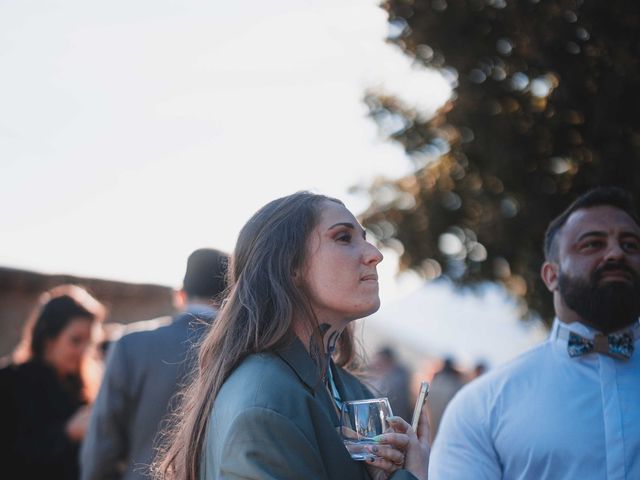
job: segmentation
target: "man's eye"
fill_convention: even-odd
[[[622,246],[624,250],[628,251],[635,252],[640,250],[640,246],[638,242],[630,241],[625,241],[627,242],[622,242]]]
[[[604,242],[597,240],[591,240],[593,241],[588,241],[582,244],[581,249],[584,250],[591,250],[596,249],[602,246]]]

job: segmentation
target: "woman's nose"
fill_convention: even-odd
[[[380,263],[384,259],[383,255],[378,248],[371,244],[367,242],[368,251],[365,254],[365,264],[374,266]]]

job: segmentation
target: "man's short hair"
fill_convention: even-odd
[[[585,193],[579,197],[572,203],[563,212],[550,222],[545,234],[544,245],[544,252],[546,260],[554,259],[556,253],[555,248],[555,239],[558,232],[567,221],[570,216],[577,210],[600,206],[609,206],[617,208],[625,212],[633,219],[636,224],[640,225],[633,198],[630,193],[623,189],[618,187],[597,187]]]
[[[224,292],[227,284],[226,281],[227,268],[229,259],[227,254],[217,250],[213,249],[202,248],[194,251],[188,258],[186,271],[183,283],[183,289],[188,297],[196,297],[214,299]]]

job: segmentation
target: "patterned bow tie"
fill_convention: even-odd
[[[571,357],[576,357],[594,352],[605,354],[618,359],[624,360],[628,360],[634,352],[634,336],[630,331],[607,335],[597,334],[593,339],[587,339],[573,332],[569,332],[568,344],[567,345],[568,352]]]

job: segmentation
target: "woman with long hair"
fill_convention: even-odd
[[[270,202],[258,211],[241,230],[230,264],[228,292],[220,313],[200,347],[198,367],[190,387],[184,392],[173,430],[166,437],[153,469],[156,478],[170,480],[257,479],[426,479],[429,448],[428,420],[423,413],[418,436],[402,418],[394,417],[391,421],[394,431],[381,436],[368,462],[353,461],[339,436],[339,405],[345,400],[368,398],[374,396],[347,370],[355,355],[349,323],[370,314],[380,308],[376,267],[382,259],[381,253],[365,239],[364,230],[340,201],[308,192],[300,192]]]
[[[25,325],[22,339],[11,358],[11,364],[0,371],[0,383],[2,390],[2,445],[4,456],[9,464],[3,461],[2,470],[15,472],[16,477],[27,480],[38,479],[74,480],[78,478],[78,448],[86,429],[90,412],[89,407],[95,397],[99,384],[99,365],[92,354],[97,325],[105,316],[105,307],[80,286],[62,285],[44,293]]]

